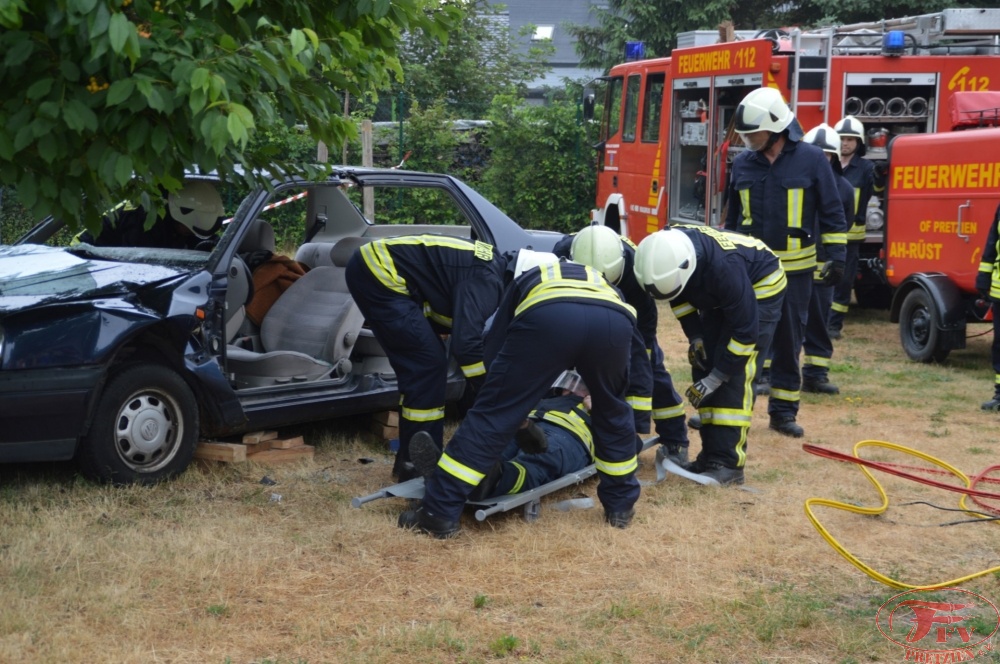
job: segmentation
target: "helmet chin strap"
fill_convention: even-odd
[[[767,152],[777,141],[781,135],[781,132],[771,132],[771,135],[762,148],[757,151],[762,154]]]

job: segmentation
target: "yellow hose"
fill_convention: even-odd
[[[927,590],[955,586],[975,578],[1000,571],[1000,565],[961,577],[941,582],[921,585],[912,585],[889,577],[868,566],[843,546],[822,524],[813,511],[813,506],[823,506],[865,515],[879,515],[885,512],[889,506],[889,499],[884,489],[867,468],[861,464],[860,468],[881,497],[881,504],[877,507],[861,507],[838,501],[822,498],[810,498],[805,501],[805,512],[811,523],[825,540],[843,557],[856,567],[874,579],[893,588]],[[854,457],[860,459],[859,450],[864,447],[884,448],[917,457],[946,471],[962,481],[966,489],[971,489],[972,481],[962,472],[944,461],[908,447],[883,441],[867,440],[858,442],[852,450]],[[970,515],[981,518],[988,518],[970,509],[967,504],[968,494],[963,494],[958,505]]]

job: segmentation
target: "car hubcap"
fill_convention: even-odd
[[[176,452],[176,448],[182,432],[182,423],[178,420],[179,406],[172,398],[165,394],[149,390],[145,390],[135,394],[123,405],[118,415],[116,429],[116,448],[119,455],[124,462],[136,470],[150,471],[159,468],[168,462]]]
[[[911,335],[914,341],[920,346],[925,346],[928,341],[930,325],[930,320],[928,311],[922,308],[915,311],[914,312],[911,324]]]

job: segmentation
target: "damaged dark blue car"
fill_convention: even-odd
[[[66,242],[65,223],[50,217],[12,245],[0,247],[0,463],[75,460],[86,477],[118,484],[155,482],[180,473],[190,464],[198,440],[391,408],[399,404],[394,373],[348,293],[343,273],[347,258],[360,244],[372,238],[423,233],[440,233],[492,243],[501,253],[523,247],[550,250],[558,234],[526,231],[463,182],[446,175],[380,169],[336,168],[325,181],[278,179],[244,197],[218,241],[210,251],[97,246]],[[262,252],[281,255],[283,250],[308,270],[273,301],[262,316],[252,316],[255,288],[248,260]],[[449,380],[449,400],[460,398],[465,383],[455,366]],[[274,228],[288,229],[290,222],[296,231],[276,239]]]

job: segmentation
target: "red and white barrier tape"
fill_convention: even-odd
[[[305,198],[308,194],[308,192],[302,192],[302,193],[294,195],[285,199],[272,203],[264,207],[262,211],[267,211],[287,204],[291,202]],[[222,224],[227,224],[231,222],[233,218],[228,218],[223,221]]]

